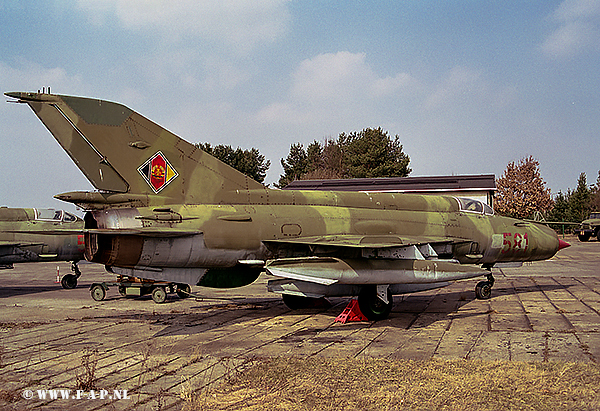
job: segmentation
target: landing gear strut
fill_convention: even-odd
[[[393,303],[393,297],[390,288],[382,285],[378,291],[378,286],[364,286],[362,289],[358,297],[358,302],[360,310],[367,319],[371,321],[375,321],[382,320],[388,317],[392,309]],[[384,297],[387,297],[385,302],[378,294],[379,292],[383,293]]]
[[[64,276],[61,280],[61,284],[64,289],[72,289],[76,288],[78,279],[81,275],[81,273],[77,265],[77,261],[73,261],[71,267],[71,271],[72,271],[76,274],[68,274]]]
[[[491,298],[491,293],[495,280],[491,273],[487,275],[487,281],[482,281],[477,284],[475,288],[476,299],[486,300]]]

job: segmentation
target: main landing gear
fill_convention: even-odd
[[[370,321],[377,321],[382,320],[388,317],[393,307],[393,297],[388,285],[367,285],[362,288],[358,296],[358,307],[363,315]],[[332,305],[324,298],[315,298],[299,296],[287,294],[282,294],[283,301],[287,307],[293,310],[297,309],[312,308],[327,308]]]
[[[72,289],[76,288],[78,279],[81,275],[82,274],[77,265],[78,261],[73,261],[71,267],[71,272],[72,270],[75,274],[65,274],[61,280],[61,284],[64,289]]]
[[[486,300],[491,298],[491,293],[495,280],[491,273],[487,275],[487,281],[482,281],[477,284],[475,288],[476,299]]]
[[[370,321],[377,321],[382,320],[388,317],[392,309],[393,303],[393,297],[388,285],[379,285],[377,286],[367,286],[363,287],[358,297],[358,302],[360,310],[365,317]]]

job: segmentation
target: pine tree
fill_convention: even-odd
[[[554,205],[553,209],[549,213],[547,219],[548,221],[557,222],[570,222],[574,221],[574,219],[570,205],[570,198],[572,194],[569,189],[565,195],[560,190],[554,198]]]
[[[374,129],[367,128],[359,132],[353,132],[348,135],[342,134],[338,137],[339,144],[344,150],[343,165],[347,175],[351,178],[397,177],[404,177],[409,175],[412,170],[408,166],[410,160],[408,156],[403,152],[403,148],[397,135],[392,139],[387,132],[380,128]]]
[[[580,222],[587,218],[589,214],[591,206],[592,193],[587,184],[586,173],[581,173],[578,180],[577,188],[572,194],[569,200],[569,204],[575,222]]]
[[[282,187],[297,179],[322,179],[355,178],[392,177],[404,177],[409,175],[412,170],[408,167],[410,159],[404,152],[398,136],[391,138],[387,132],[380,128],[373,129],[367,128],[359,132],[342,133],[335,139],[327,139],[324,144],[315,141],[309,145],[306,151],[301,144],[293,144],[286,159],[281,161],[284,171],[277,186]]]
[[[595,212],[596,212],[600,211],[600,172],[599,170],[596,182],[596,184],[592,187],[591,192],[591,194],[590,211]]]
[[[215,157],[234,168],[257,181],[262,183],[270,166],[270,161],[265,159],[264,155],[260,154],[259,150],[255,148],[248,150],[244,150],[240,148],[234,149],[228,145],[218,145],[213,147],[208,143],[196,143],[195,146]]]

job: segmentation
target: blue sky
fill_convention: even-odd
[[[600,165],[600,0],[530,1],[354,1],[148,0],[30,1],[0,0],[0,87],[2,91],[33,91],[50,86],[53,93],[79,95],[121,102],[191,142],[206,142],[259,149],[272,163],[266,182],[277,182],[281,173],[280,159],[286,157],[293,142],[304,144],[368,127],[381,127],[400,138],[415,176],[492,173],[500,177],[509,162],[531,155],[539,161],[542,176],[553,193],[575,187],[580,173],[586,172],[589,184],[595,183]],[[4,177],[0,183],[0,205],[69,207],[51,197],[60,192],[93,189],[27,106],[3,103],[0,107],[0,164]]]

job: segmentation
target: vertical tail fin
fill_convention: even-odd
[[[208,154],[122,104],[87,98],[39,93],[18,92],[5,94],[31,106],[35,113],[96,189],[116,193],[159,195],[169,202],[194,204],[218,202],[222,191],[260,189],[262,185]]]

